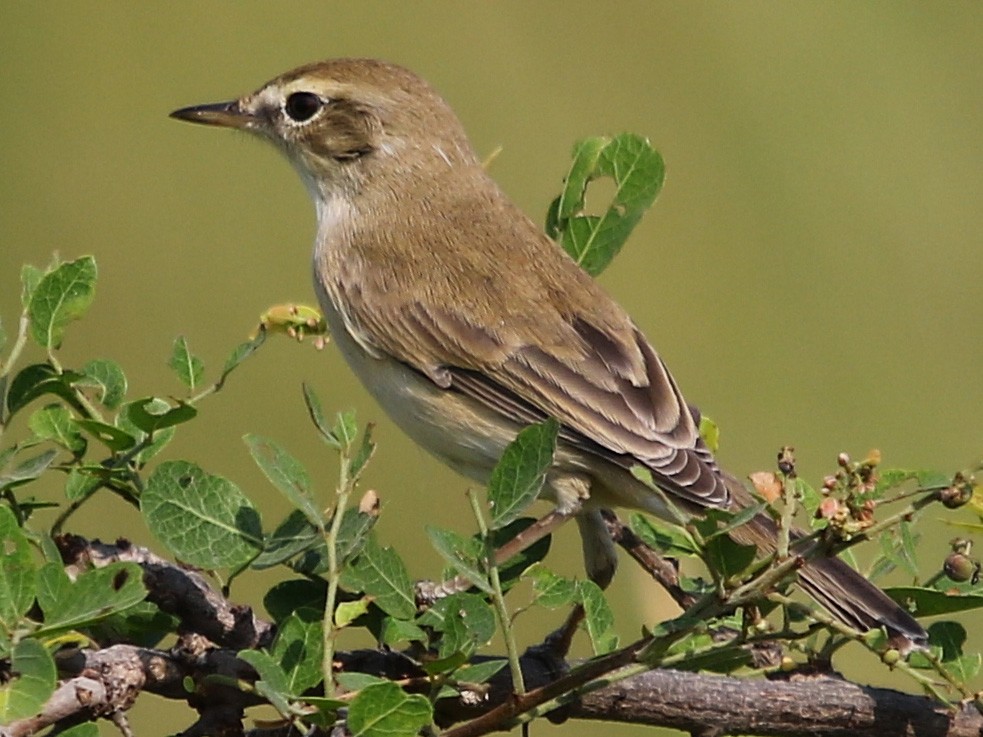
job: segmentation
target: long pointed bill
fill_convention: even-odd
[[[240,129],[246,129],[252,127],[257,121],[256,117],[240,108],[238,99],[233,101],[192,106],[179,109],[170,113],[170,117],[194,123]]]

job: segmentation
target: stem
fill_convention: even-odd
[[[498,568],[490,542],[489,531],[476,494],[473,490],[469,488],[467,495],[475,517],[484,546],[484,556],[492,587],[496,614],[500,625],[505,642],[512,679],[514,693],[519,694],[525,693],[525,686],[521,668],[520,658],[510,623],[509,613],[505,603]]]
[[[340,466],[337,499],[330,529],[325,531],[322,525],[321,532],[326,544],[328,561],[328,570],[327,574],[328,586],[322,624],[323,651],[322,666],[324,697],[334,698],[335,686],[333,676],[333,663],[335,632],[333,619],[340,579],[336,545],[343,517],[353,485],[348,473],[350,446],[345,446],[339,454]]]
[[[11,349],[7,362],[0,367],[0,383],[5,385],[5,381],[19,358],[22,351],[26,343],[27,335],[27,331],[29,327],[29,318],[26,310],[24,310],[21,315],[18,325],[18,329],[17,336]],[[0,439],[6,428],[6,423],[9,418],[5,417],[4,407],[6,406],[6,393],[4,390],[3,395],[3,400],[0,404]]]
[[[795,491],[795,476],[785,475],[782,485],[783,508],[778,531],[777,546],[777,560],[785,560],[789,554],[790,533],[793,525],[793,520],[796,509],[797,497]]]

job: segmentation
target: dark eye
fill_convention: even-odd
[[[308,92],[297,92],[288,96],[285,102],[284,109],[287,115],[296,122],[303,122],[309,120],[319,111],[322,106],[322,101],[316,94]]]

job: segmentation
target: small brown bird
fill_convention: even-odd
[[[318,226],[313,258],[315,287],[333,339],[356,374],[395,422],[419,444],[460,473],[484,483],[505,448],[523,426],[553,416],[562,424],[558,449],[544,492],[564,512],[574,513],[581,531],[588,575],[604,587],[615,572],[616,554],[599,512],[604,507],[628,507],[666,516],[662,498],[630,473],[634,466],[644,466],[676,504],[694,514],[709,508],[739,508],[752,502],[741,482],[721,471],[699,435],[695,418],[660,357],[624,310],[499,189],[485,171],[454,112],[428,84],[404,68],[376,60],[340,59],[305,66],[284,74],[236,101],[177,109],[173,118],[249,131],[275,144],[296,168],[316,203]],[[844,623],[863,630],[882,626],[917,645],[927,640],[923,627],[885,594],[836,558],[817,558],[800,571],[800,585]],[[774,522],[761,515],[731,533],[739,542],[774,551],[776,534]]]

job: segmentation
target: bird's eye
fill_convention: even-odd
[[[319,111],[323,104],[321,99],[318,95],[308,92],[297,92],[288,96],[284,105],[284,110],[291,119],[296,122],[304,122],[310,119]]]

